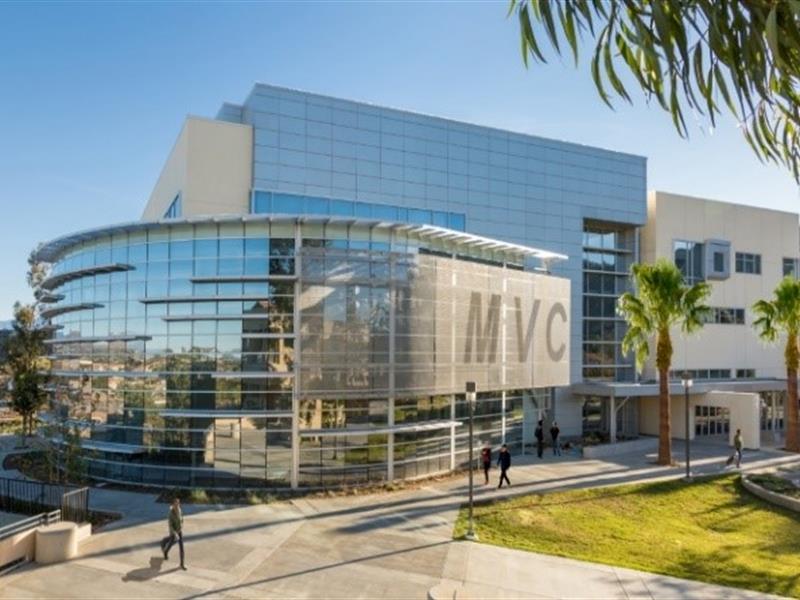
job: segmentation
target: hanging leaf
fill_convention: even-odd
[[[584,48],[591,53],[590,72],[599,96],[611,108],[614,96],[632,102],[625,73],[635,80],[647,98],[655,97],[662,109],[669,113],[678,135],[689,135],[684,116],[686,110],[693,110],[707,118],[713,127],[722,111],[727,111],[738,120],[745,140],[760,159],[781,164],[789,169],[797,181],[800,170],[800,114],[797,109],[800,99],[797,89],[800,82],[800,0],[744,2],[740,0],[510,0],[509,15],[516,11],[520,22],[520,36],[524,62],[546,62],[546,56],[540,41],[542,35],[556,54],[564,52],[560,38],[565,39],[575,64]],[[588,34],[579,42],[579,32]]]

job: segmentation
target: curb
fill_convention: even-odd
[[[792,498],[766,489],[750,481],[748,477],[742,477],[742,485],[752,494],[770,503],[792,511],[800,513],[800,499]]]

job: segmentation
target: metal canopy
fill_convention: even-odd
[[[262,410],[221,410],[217,411],[213,410],[175,409],[166,409],[158,412],[163,417],[200,418],[225,419],[246,418],[291,418],[294,414],[290,411]]]
[[[104,304],[96,303],[76,303],[78,304],[61,305],[43,309],[40,314],[42,318],[47,319],[63,314],[71,312],[97,308],[102,308]]]
[[[421,423],[415,423],[380,427],[365,427],[342,429],[301,429],[299,433],[301,437],[324,437],[378,434],[390,433],[413,432],[432,431],[444,429],[462,425],[462,421],[444,420]]]
[[[570,391],[574,394],[579,395],[607,397],[634,397],[659,396],[659,386],[657,382],[639,383],[621,383],[583,382],[570,385]],[[749,379],[747,380],[695,380],[691,391],[692,395],[716,391],[746,392],[780,391],[787,389],[785,380],[775,379]],[[681,381],[670,381],[669,388],[670,395],[682,394],[684,390]]]
[[[78,343],[101,342],[112,342],[119,341],[123,342],[132,341],[148,341],[152,339],[152,336],[142,335],[113,335],[111,336],[74,337],[67,337],[44,340],[44,343],[49,344],[63,344]]]
[[[294,372],[260,371],[237,371],[233,372],[211,372],[210,375],[213,379],[253,379],[276,378],[291,378],[295,376]]]
[[[51,290],[69,281],[90,275],[131,270],[134,266],[120,263],[109,263],[106,264],[83,268],[55,275],[49,277],[42,282],[39,287],[45,290]]]
[[[355,226],[405,232],[421,241],[432,241],[445,239],[454,243],[479,249],[489,249],[522,258],[528,257],[540,259],[545,265],[558,260],[567,260],[566,255],[523,245],[497,240],[482,236],[431,225],[418,225],[400,222],[332,216],[310,216],[267,214],[247,214],[192,217],[179,219],[165,219],[154,221],[140,221],[90,229],[60,237],[44,244],[35,254],[35,259],[46,262],[55,262],[66,249],[82,242],[114,234],[136,232],[159,226],[174,226],[210,223],[236,223],[265,222],[351,225]]]

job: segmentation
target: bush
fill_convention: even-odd
[[[209,503],[208,493],[203,489],[190,489],[188,500],[192,503]]]
[[[771,474],[757,474],[749,476],[749,480],[759,486],[769,491],[776,493],[794,497],[800,497],[800,488],[790,481],[784,478]]]

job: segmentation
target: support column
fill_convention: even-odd
[[[503,264],[503,273],[501,303],[501,330],[500,334],[501,352],[501,369],[500,378],[502,387],[501,398],[501,439],[503,444],[506,444],[507,428],[506,392],[507,378],[507,313],[508,307],[506,303],[508,288],[507,266],[505,262]]]
[[[502,443],[505,444],[506,443],[507,423],[507,412],[506,405],[507,397],[507,393],[504,389],[501,393],[501,405],[502,415],[501,420],[502,426],[501,424]]]
[[[615,396],[611,395],[609,399],[609,431],[610,443],[616,443],[617,433],[617,421]]]
[[[776,432],[777,422],[776,414],[777,410],[777,394],[773,392],[770,393],[771,415],[771,426],[773,434],[773,441],[776,442],[777,440]]]
[[[290,484],[292,489],[297,489],[299,485],[300,438],[299,431],[299,406],[301,359],[302,354],[300,334],[300,298],[302,290],[301,283],[301,225],[296,223],[294,231],[295,235],[295,273],[293,319],[294,347],[292,409],[291,440],[291,465]]]
[[[450,356],[451,356],[450,367],[450,390],[456,390],[455,364],[456,350],[456,329],[457,317],[456,296],[455,292],[457,285],[457,278],[455,270],[452,265],[455,264],[456,257],[455,253],[450,253],[450,295],[451,299],[450,306],[451,339]],[[450,470],[454,471],[456,467],[456,426],[451,424],[450,433]],[[451,394],[450,399],[450,420],[456,422],[456,405],[455,394]]]
[[[450,470],[453,471],[456,467],[456,426],[451,424],[450,431]],[[456,418],[455,395],[450,395],[450,419],[454,422]]]
[[[396,322],[396,292],[394,281],[395,261],[394,255],[390,254],[389,269],[389,362],[388,385],[389,389],[388,408],[388,425],[391,429],[395,424],[395,414],[396,362]],[[387,436],[387,479],[390,483],[395,478],[394,461],[394,448],[395,434],[391,430]]]

